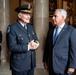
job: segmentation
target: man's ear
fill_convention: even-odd
[[[64,19],[64,16],[61,17]]]
[[[19,12],[18,17],[21,18],[22,16],[21,12],[20,14]]]

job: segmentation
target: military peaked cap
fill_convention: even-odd
[[[27,4],[20,6],[15,9],[15,11],[19,13],[20,12],[31,13],[32,13],[32,8],[31,4]]]

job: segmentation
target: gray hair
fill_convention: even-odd
[[[67,16],[67,11],[63,9],[56,9],[56,11],[60,11],[59,12],[62,17],[63,15],[65,20]]]

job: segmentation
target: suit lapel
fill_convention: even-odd
[[[66,23],[60,32],[56,41],[55,44],[65,35],[65,31],[68,29],[66,29],[67,27]]]

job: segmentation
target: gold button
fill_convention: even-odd
[[[32,34],[34,34],[34,32],[32,30]]]
[[[18,35],[21,36],[21,34]]]
[[[24,39],[22,38],[21,38],[22,40]]]

